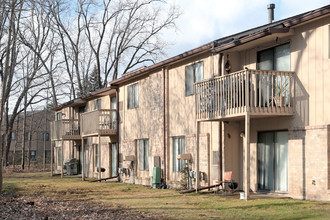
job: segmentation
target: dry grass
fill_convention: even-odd
[[[60,200],[88,200],[97,203],[102,203],[108,206],[120,209],[126,209],[151,212],[160,218],[181,219],[209,219],[213,218],[234,219],[239,219],[243,218],[248,219],[296,219],[307,218],[330,219],[330,202],[317,202],[278,198],[256,197],[248,202],[238,199],[238,195],[234,196],[220,196],[209,193],[195,194],[195,193],[183,195],[174,190],[165,190],[151,189],[144,186],[110,182],[95,183],[83,182],[79,179],[75,178],[70,178],[50,177],[48,173],[14,173],[10,174],[5,174],[4,183],[4,191],[17,194],[38,196],[38,195],[55,197]]]

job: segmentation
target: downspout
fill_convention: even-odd
[[[164,160],[163,169],[164,169],[163,173],[163,177],[164,185],[166,185],[166,164],[167,166],[166,159],[166,124],[166,106],[167,108],[166,101],[166,67],[163,67],[163,146],[163,156],[164,154],[163,162]]]
[[[120,181],[119,172],[118,174],[119,166],[119,88],[116,88],[116,117],[117,121],[116,128],[116,140],[117,156],[116,154],[117,160],[117,168],[116,173],[118,177],[118,181]]]

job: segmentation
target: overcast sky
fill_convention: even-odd
[[[174,56],[212,41],[219,38],[268,23],[268,16],[267,5],[271,3],[275,3],[275,21],[279,20],[302,13],[325,6],[329,4],[329,0],[275,0],[271,1],[267,0],[169,0],[177,4],[181,9],[182,14],[176,24],[178,28],[177,33],[171,32],[167,34],[169,41],[174,42],[174,44],[167,52],[167,58]]]

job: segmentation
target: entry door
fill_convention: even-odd
[[[117,174],[117,148],[116,143],[110,143],[110,153],[111,163],[110,161],[111,169],[111,176],[116,176]]]
[[[267,132],[259,133],[258,138],[258,182],[259,190],[282,191],[288,191],[288,131],[282,131],[280,132]]]

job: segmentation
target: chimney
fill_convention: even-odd
[[[270,4],[267,6],[268,10],[269,23],[273,23],[272,22],[274,19],[274,12],[275,4]]]

